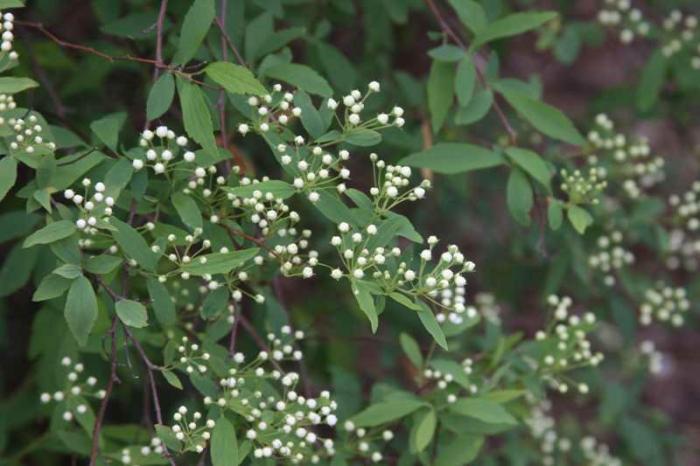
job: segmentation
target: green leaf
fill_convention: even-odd
[[[71,236],[76,230],[76,228],[72,221],[65,220],[61,220],[49,224],[27,237],[22,246],[26,248],[41,244],[49,244]]]
[[[516,167],[512,167],[507,183],[506,194],[506,199],[509,210],[516,221],[523,226],[528,226],[530,223],[530,217],[529,213],[533,206],[534,202],[532,188],[524,172]]]
[[[415,339],[409,335],[405,333],[401,333],[399,337],[400,344],[404,352],[413,365],[417,368],[422,368],[423,364],[423,357],[419,346]]]
[[[212,319],[217,317],[225,310],[229,300],[229,291],[223,287],[212,291],[208,292],[202,304],[200,312],[201,316],[205,319]]]
[[[2,201],[12,187],[15,185],[17,177],[17,162],[14,158],[7,156],[0,160],[0,201]]]
[[[249,260],[256,256],[259,252],[259,248],[250,248],[231,252],[223,253],[214,253],[194,258],[192,262],[182,265],[181,270],[190,274],[200,276],[208,274],[225,274],[239,267]],[[207,259],[202,263],[202,258]]]
[[[455,77],[455,91],[460,106],[465,107],[468,105],[472,98],[476,82],[476,69],[473,63],[472,57],[463,57],[457,66],[457,69]]]
[[[148,271],[154,272],[159,258],[150,248],[143,237],[132,227],[128,224],[121,221],[112,216],[110,222],[116,229],[112,234],[119,247],[125,252],[127,256],[134,260],[142,267]]]
[[[290,184],[280,180],[268,180],[255,183],[229,188],[223,188],[228,192],[240,197],[251,197],[255,191],[259,191],[264,195],[268,193],[272,194],[276,198],[286,199],[292,196],[297,190]]]
[[[465,106],[460,106],[455,115],[455,123],[459,125],[467,125],[475,123],[479,121],[487,115],[493,103],[493,92],[489,89],[481,89],[473,95],[469,103]]]
[[[563,210],[560,202],[554,199],[550,198],[549,200],[547,213],[549,226],[553,230],[558,230],[561,226],[563,219]]]
[[[250,70],[242,66],[227,62],[215,62],[208,65],[204,70],[208,77],[223,87],[228,92],[234,94],[249,94],[262,96],[268,93],[264,86],[258,81]]]
[[[430,169],[438,173],[449,174],[454,174],[495,167],[504,164],[504,159],[500,154],[491,150],[475,145],[460,143],[439,143],[429,149],[409,155],[398,162],[402,165]]]
[[[448,407],[452,412],[477,419],[483,422],[491,424],[497,424],[516,425],[517,421],[503,406],[496,402],[485,398],[466,398],[458,400]]]
[[[541,101],[533,99],[525,95],[503,86],[494,86],[515,109],[524,118],[529,122],[538,130],[550,137],[575,145],[583,145],[585,141],[568,117],[567,117],[559,110]]]
[[[431,442],[435,433],[437,422],[437,417],[434,409],[432,407],[426,409],[416,422],[415,427],[411,432],[412,442],[416,452],[422,452]]]
[[[299,107],[302,111],[300,118],[305,130],[314,138],[322,136],[326,129],[327,129],[319,111],[317,110],[308,94],[302,91],[298,91],[294,97],[294,104]]]
[[[32,299],[35,302],[40,302],[56,298],[63,295],[69,288],[73,280],[51,273],[45,276],[33,294]]]
[[[106,254],[90,257],[85,261],[84,266],[85,270],[91,273],[99,275],[105,275],[110,273],[120,266],[123,261],[120,257],[118,257]]]
[[[215,17],[215,7],[214,0],[194,0],[191,6],[185,16],[182,26],[179,39],[177,51],[173,59],[174,64],[184,65],[193,58],[206,36]]]
[[[234,427],[225,416],[220,416],[217,420],[211,436],[211,445],[210,449],[211,461],[213,466],[237,466],[240,462],[239,457],[238,444]]]
[[[437,133],[443,125],[452,104],[454,96],[454,88],[455,72],[453,64],[439,61],[433,61],[428,79],[427,88],[428,105],[430,113],[433,132]]]
[[[535,152],[525,149],[514,147],[510,147],[506,149],[507,155],[521,168],[526,171],[529,175],[542,185],[548,192],[551,190],[550,181],[551,177],[551,173],[545,161]]]
[[[370,322],[372,332],[375,333],[378,327],[378,313],[375,305],[374,300],[367,282],[359,280],[351,280],[352,290],[354,296],[357,301],[360,308],[365,314]]]
[[[380,143],[382,139],[381,133],[373,130],[362,128],[355,128],[346,133],[345,142],[357,146],[364,147],[368,147],[376,145]]]
[[[448,350],[447,342],[444,333],[433,312],[427,304],[420,300],[416,300],[416,303],[420,305],[422,309],[417,312],[419,318],[424,327],[433,338],[438,345],[444,349]]]
[[[488,24],[486,13],[480,4],[473,0],[447,0],[457,13],[462,23],[475,34],[479,34]]]
[[[639,110],[645,112],[650,110],[657,101],[663,88],[669,68],[669,60],[663,54],[661,48],[657,48],[647,60],[642,72],[636,92],[636,104]]]
[[[315,43],[321,63],[325,72],[335,87],[341,91],[346,93],[352,90],[357,82],[358,78],[358,74],[352,62],[341,52],[336,48],[319,40]]]
[[[330,97],[334,92],[326,80],[313,69],[305,65],[290,63],[288,64],[280,64],[271,66],[265,69],[264,73],[267,77],[283,81],[293,85],[309,93],[325,97]]]
[[[125,299],[123,299],[116,302],[115,307],[116,314],[125,325],[136,328],[142,328],[148,325],[147,309],[142,304],[136,301]]]
[[[183,121],[186,132],[207,151],[214,155],[218,152],[213,132],[213,125],[210,111],[206,96],[198,86],[178,78],[177,83],[183,117]]]
[[[38,87],[38,83],[33,80],[28,78],[18,77],[0,77],[0,93],[5,94],[13,94],[21,92],[25,90],[33,88]]]
[[[25,6],[25,4],[23,0],[0,0],[0,9],[19,8],[21,8]]]
[[[0,270],[0,297],[9,296],[24,286],[29,280],[39,257],[39,253],[40,249],[35,248],[31,249],[25,249],[18,245],[14,245],[8,254],[3,255],[2,267]]]
[[[95,135],[108,147],[114,151],[117,151],[118,147],[118,143],[119,133],[125,122],[127,117],[127,114],[123,112],[118,112],[106,116],[90,124],[90,128]]]
[[[173,205],[184,224],[193,229],[202,228],[203,226],[202,215],[199,207],[192,197],[181,192],[176,192],[171,197]]]
[[[165,285],[153,277],[147,279],[147,287],[156,318],[162,326],[167,327],[174,325],[176,322],[176,312],[174,303]]]
[[[557,12],[518,12],[499,19],[489,24],[487,28],[476,34],[471,46],[472,50],[486,43],[495,40],[520,34],[536,28],[548,21],[556,18]]]
[[[121,158],[115,163],[114,163],[106,174],[104,180],[106,187],[105,195],[117,200],[122,190],[127,187],[133,176],[133,167],[129,158]]]
[[[82,275],[82,270],[79,265],[73,264],[64,264],[53,270],[52,273],[67,279],[72,280],[77,278]]]
[[[438,450],[438,454],[435,461],[435,466],[462,466],[472,463],[476,458],[484,442],[484,437],[469,434],[461,434],[450,441],[442,445]]]
[[[454,45],[448,44],[444,44],[429,51],[428,54],[431,57],[436,60],[446,62],[455,62],[460,60],[464,57],[465,53],[461,48]]]
[[[148,120],[153,120],[158,118],[167,112],[173,101],[175,93],[175,81],[171,73],[163,73],[153,85],[149,93],[147,100],[146,111]]]
[[[399,398],[374,404],[352,417],[351,419],[357,427],[372,427],[387,423],[399,419],[408,415],[425,405],[423,401],[407,398]]]
[[[97,318],[97,302],[95,294],[90,282],[86,277],[82,276],[73,281],[68,292],[64,310],[64,315],[70,330],[76,340],[80,346],[84,346]]]
[[[168,383],[172,386],[181,390],[183,389],[183,387],[182,383],[177,375],[172,371],[165,369],[161,369],[161,372],[164,377]]]
[[[584,234],[586,229],[593,224],[593,219],[588,211],[578,206],[574,205],[569,205],[567,211],[567,216],[570,222],[575,229],[579,234]]]

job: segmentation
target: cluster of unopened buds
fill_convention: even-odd
[[[576,169],[571,172],[566,169],[561,169],[560,174],[562,180],[560,186],[561,190],[566,193],[571,203],[576,204],[590,204],[597,205],[600,201],[600,194],[604,191],[607,186],[606,175],[605,169],[594,165],[587,168],[587,172]]]
[[[300,217],[298,213],[290,208],[285,202],[283,197],[276,196],[274,192],[261,187],[260,189],[254,189],[250,195],[242,196],[229,192],[227,197],[233,207],[243,211],[243,217],[254,225],[259,228],[264,236],[268,236],[275,232],[279,228],[283,228],[289,225],[294,225],[300,221]],[[244,176],[241,180],[241,186],[249,186],[253,188],[260,183],[258,180],[251,180]],[[269,181],[266,177],[262,182]]]
[[[14,61],[18,59],[19,55],[13,48],[14,34],[14,14],[9,12],[3,14],[0,10],[0,16],[3,20],[0,24],[0,31],[2,32],[0,46],[0,50],[3,54],[7,54],[8,58]]]
[[[177,136],[174,131],[165,126],[158,126],[155,131],[146,130],[141,133],[140,145],[145,151],[144,158],[137,158],[133,159],[132,163],[134,170],[140,170],[146,167],[151,168],[155,174],[164,174],[168,169],[173,170],[184,162],[190,163],[195,161],[196,157],[195,153],[186,149],[189,140],[184,136]],[[182,160],[177,159],[182,151]]]
[[[311,202],[317,202],[320,196],[318,190],[333,186],[340,193],[344,192],[347,188],[344,181],[350,178],[350,171],[344,164],[350,157],[349,151],[345,149],[339,151],[337,156],[319,146],[315,146],[309,149],[296,144],[289,146],[285,144],[279,144],[276,148],[279,154],[280,163],[288,169],[294,175],[293,185],[296,189],[309,191],[308,197]]]
[[[203,374],[207,372],[207,362],[210,358],[210,353],[201,350],[199,343],[190,342],[188,338],[183,336],[182,338],[182,342],[178,347],[179,356],[177,361],[179,364],[188,374],[197,373]]]
[[[253,127],[257,130],[263,133],[267,133],[276,122],[282,125],[287,125],[292,118],[301,116],[303,110],[299,107],[294,105],[295,97],[293,92],[284,92],[281,84],[277,83],[273,85],[273,93],[262,97],[252,96],[248,98],[248,104],[251,108],[252,112],[251,118]],[[240,134],[245,135],[251,130],[251,126],[246,123],[242,123],[237,127]]]
[[[393,165],[387,165],[383,160],[379,160],[376,153],[373,153],[369,155],[373,166],[374,186],[370,189],[370,193],[374,200],[375,205],[379,211],[388,211],[405,201],[415,201],[425,198],[426,190],[431,187],[431,183],[429,179],[424,179],[419,186],[410,187],[410,178],[412,174],[411,168],[407,166]]]
[[[445,371],[440,370],[434,367],[425,369],[422,376],[427,380],[433,381],[435,386],[438,391],[443,392],[445,401],[449,404],[456,403],[459,394],[462,390],[466,390],[469,395],[474,395],[478,393],[479,389],[477,383],[472,383],[469,379],[473,372],[473,360],[470,358],[465,358],[461,364],[463,374],[461,376]],[[458,381],[457,377],[460,377]]]
[[[541,367],[545,378],[553,388],[562,393],[568,392],[570,384],[561,377],[561,372],[587,366],[597,366],[603,359],[602,353],[592,353],[591,344],[587,337],[593,329],[597,318],[589,312],[580,317],[569,312],[573,301],[568,297],[559,297],[552,294],[547,301],[552,310],[553,318],[545,330],[538,331],[535,336],[536,341],[541,343]],[[580,383],[575,385],[579,393],[586,394],[590,388],[584,383]]]
[[[604,274],[603,282],[607,286],[614,286],[616,282],[615,272],[634,262],[634,255],[622,246],[623,240],[622,232],[614,231],[608,235],[602,235],[596,240],[597,250],[589,256],[588,263],[592,269],[598,270]]]
[[[53,394],[47,392],[40,394],[40,400],[44,405],[53,401],[60,404],[65,409],[62,415],[63,420],[70,422],[77,416],[85,415],[90,409],[84,397],[89,396],[101,399],[105,397],[105,390],[95,390],[98,380],[92,376],[85,377],[83,381],[79,380],[83,377],[84,367],[82,363],[75,363],[68,357],[63,357],[60,364],[68,370],[66,377],[66,385],[64,389],[53,393]]]
[[[349,445],[354,448],[358,455],[364,457],[368,457],[373,463],[380,463],[384,458],[381,452],[382,448],[380,443],[387,443],[394,439],[394,432],[388,429],[374,429],[370,431],[362,427],[357,427],[350,419],[343,424],[344,430],[355,437],[354,444]]]
[[[11,150],[16,151],[23,152],[27,154],[37,154],[42,155],[52,152],[56,149],[55,142],[47,141],[44,135],[44,130],[38,119],[35,115],[31,114],[25,118],[10,118],[7,122],[15,133],[14,138],[9,145]]]
[[[314,269],[318,264],[318,252],[315,250],[308,250],[311,230],[306,229],[301,231],[300,236],[294,227],[287,229],[281,229],[278,233],[285,233],[281,236],[289,236],[296,239],[284,244],[276,244],[270,254],[271,258],[276,260],[281,264],[280,269],[283,274],[289,277],[296,276],[300,276],[304,278],[311,278],[314,274]]]
[[[373,81],[368,84],[367,90],[364,94],[358,90],[354,90],[342,98],[340,103],[330,97],[326,104],[329,109],[335,111],[338,109],[341,103],[345,107],[344,116],[344,128],[349,128],[360,127],[368,129],[381,129],[390,126],[402,127],[406,122],[403,118],[404,110],[397,106],[392,109],[390,113],[379,113],[374,117],[363,122],[361,114],[364,109],[366,100],[371,94],[380,92],[381,88],[380,83],[376,81]]]
[[[200,453],[205,449],[207,443],[211,437],[211,431],[215,426],[216,422],[212,419],[208,419],[202,423],[203,417],[201,413],[197,411],[188,416],[188,409],[184,406],[180,406],[173,416],[174,423],[171,427],[172,432],[177,440],[183,443],[183,451],[193,451]]]
[[[638,9],[632,7],[631,0],[605,0],[605,7],[598,12],[598,21],[605,26],[612,27],[620,30],[619,34],[619,38],[622,43],[627,44],[631,43],[637,35],[644,37],[648,35],[650,31],[650,25],[644,18],[642,12]]]
[[[688,191],[681,196],[673,194],[669,199],[669,204],[672,210],[672,226],[669,232],[668,255],[666,262],[669,268],[676,269],[682,266],[688,270],[692,271],[696,270],[700,251],[700,182],[696,181]]]
[[[493,294],[486,292],[480,292],[475,295],[474,301],[476,309],[479,315],[492,324],[497,326],[501,324],[501,319],[500,315],[502,310],[495,297]]]
[[[557,430],[556,422],[550,413],[552,406],[551,402],[546,399],[533,404],[530,416],[524,420],[529,428],[532,436],[540,442],[540,448],[543,455],[542,464],[546,466],[553,466],[562,462],[573,465],[578,464],[589,466],[622,466],[622,462],[610,454],[609,449],[605,444],[597,442],[593,437],[587,436],[576,442],[569,438],[562,436]]]
[[[683,325],[687,312],[690,308],[690,301],[684,288],[674,288],[660,283],[654,288],[648,289],[645,293],[643,302],[640,307],[640,323],[645,326],[649,325],[655,320],[662,322],[667,322],[676,327]]]
[[[660,374],[664,368],[664,357],[662,352],[658,351],[653,341],[649,340],[643,340],[640,345],[640,352],[643,357],[647,359],[648,369],[651,374]]]
[[[695,54],[691,60],[691,66],[696,69],[700,69],[700,31],[698,28],[698,17],[691,15],[684,16],[682,12],[678,10],[674,10],[663,20],[663,44],[661,50],[664,56],[671,57],[686,49],[686,48]]]
[[[641,138],[631,143],[625,135],[614,131],[614,123],[604,114],[598,114],[595,119],[595,129],[589,132],[588,139],[596,152],[602,153],[603,157],[593,155],[589,157],[588,162],[591,166],[596,166],[600,163],[607,167],[605,171],[608,179],[619,179],[628,197],[635,199],[641,195],[643,189],[648,189],[664,179],[664,158],[651,156],[651,150],[647,141]]]
[[[160,460],[165,451],[163,443],[159,437],[153,437],[149,445],[145,445],[140,447],[125,448],[120,451],[119,459],[122,464],[136,466],[142,462],[146,462],[149,463],[154,460]]]
[[[0,94],[0,112],[4,112],[16,109],[17,107],[14,97],[10,94]],[[0,116],[0,125],[4,125],[5,121],[4,117]]]
[[[84,178],[81,183],[84,189],[82,194],[77,193],[72,189],[66,189],[64,192],[64,197],[72,202],[79,208],[80,216],[75,223],[78,229],[90,235],[95,235],[100,227],[108,224],[113,212],[113,208],[116,199],[106,194],[107,186],[102,182],[98,182],[93,184],[91,178]],[[90,242],[84,245],[89,246]]]

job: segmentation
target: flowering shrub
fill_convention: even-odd
[[[154,3],[93,1],[104,35],[120,37],[112,46],[75,44],[30,20],[49,6],[3,12],[0,52],[0,225],[2,242],[13,241],[0,272],[0,296],[19,299],[29,289],[32,303],[20,301],[32,327],[26,351],[33,364],[0,407],[1,464],[122,464],[145,465],[395,464],[400,465],[528,464],[563,465],[679,464],[678,438],[640,397],[644,383],[663,371],[665,358],[653,338],[696,323],[699,181],[684,185],[685,161],[673,161],[627,121],[618,123],[599,109],[575,120],[543,100],[540,82],[507,75],[498,65],[501,45],[520,35],[555,33],[565,15],[471,0],[375,2],[325,2],[323,6],[307,1],[162,1]],[[698,52],[697,20],[674,10],[659,29],[628,1],[605,1],[597,18],[626,44],[641,36],[661,43],[643,71],[637,108],[674,114],[662,106],[667,70],[682,82],[700,58],[681,63],[674,58]],[[82,117],[67,113],[61,98],[84,90],[79,70],[70,70],[68,84],[58,92],[32,47],[34,40],[94,62],[93,73],[106,73],[118,63],[131,73],[149,72],[145,101],[113,114],[103,108],[86,131]],[[411,14],[440,32],[420,32],[429,69],[425,80],[391,68],[393,24],[405,24]],[[360,12],[366,24],[368,61],[354,64],[331,41],[335,26]],[[22,7],[18,0],[0,0],[1,9]],[[20,310],[8,305],[3,320]]]

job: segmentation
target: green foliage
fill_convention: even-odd
[[[84,13],[94,27],[72,30],[70,40],[60,37],[61,4],[40,0],[21,11],[22,1],[0,0],[5,30],[0,62],[0,237],[5,253],[0,271],[0,343],[5,353],[0,379],[0,453],[2,465],[83,463],[158,465],[377,464],[459,466],[466,464],[669,465],[682,462],[682,421],[647,403],[653,392],[646,383],[662,368],[673,367],[648,338],[682,325],[696,325],[699,182],[693,164],[616,126],[601,110],[625,117],[622,127],[643,128],[635,113],[671,122],[663,128],[687,126],[698,95],[699,41],[691,18],[672,12],[662,29],[620,3],[606,3],[598,19],[607,27],[619,27],[623,43],[645,35],[653,49],[633,81],[593,96],[594,83],[571,104],[571,116],[549,103],[552,69],[575,76],[579,52],[603,44],[603,28],[582,20],[572,21],[564,3],[559,11],[534,11],[521,2],[461,0],[337,1],[92,1]]]

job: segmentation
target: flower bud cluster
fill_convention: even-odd
[[[598,20],[602,25],[615,28],[620,30],[619,38],[622,43],[627,44],[631,43],[637,35],[644,37],[648,36],[651,29],[650,25],[645,19],[641,11],[636,8],[632,8],[631,0],[605,0],[603,9],[598,12]]]
[[[0,56],[6,55],[10,60],[15,61],[18,59],[19,55],[13,48],[14,34],[14,22],[15,18],[13,13],[9,12],[3,14],[0,10],[0,17],[2,18],[2,22],[0,22],[0,31],[1,35],[0,48]]]
[[[308,199],[315,204],[319,199],[319,189],[332,188],[343,194],[347,188],[344,182],[350,178],[351,172],[344,163],[350,159],[350,152],[345,149],[338,151],[337,156],[329,150],[325,150],[320,146],[307,147],[299,144],[304,141],[296,141],[294,145],[278,144],[276,148],[280,162],[293,177],[293,185],[296,189],[308,192]]]
[[[251,109],[251,120],[252,127],[247,123],[242,123],[238,125],[238,130],[241,135],[245,135],[253,129],[262,133],[267,133],[271,129],[277,125],[287,126],[293,118],[301,117],[302,109],[295,105],[296,98],[295,93],[284,91],[281,84],[278,83],[273,85],[273,93],[261,97],[253,96],[249,97],[247,102]]]
[[[373,153],[369,155],[373,166],[374,186],[370,189],[370,193],[373,198],[374,204],[379,211],[383,212],[391,210],[402,202],[409,201],[415,201],[425,198],[426,190],[431,188],[431,181],[425,178],[418,186],[410,187],[410,178],[412,174],[411,168],[407,166],[393,165],[387,165],[384,161],[379,159],[376,153]]]
[[[682,266],[685,270],[693,271],[697,269],[700,252],[700,182],[696,181],[688,191],[682,195],[672,195],[669,199],[669,205],[673,211],[671,219],[672,227],[669,233],[669,237],[666,263],[669,268],[676,269]]]
[[[657,350],[653,341],[649,340],[643,340],[640,345],[640,354],[647,359],[648,369],[650,373],[656,375],[661,373],[664,368],[664,357],[663,353]]]
[[[595,120],[595,127],[588,135],[588,139],[597,155],[589,156],[588,164],[595,166],[603,164],[608,179],[620,184],[629,198],[636,199],[645,191],[664,179],[664,158],[652,156],[650,147],[646,139],[639,139],[635,141],[629,141],[626,135],[614,132],[614,123],[604,114],[598,114]]]
[[[66,199],[73,202],[78,208],[79,212],[79,216],[75,223],[76,227],[85,234],[93,236],[97,234],[99,229],[107,227],[113,212],[113,208],[116,202],[114,198],[107,194],[108,187],[102,182],[93,183],[90,178],[84,178],[81,183],[83,188],[80,194],[72,189],[66,189],[63,194]],[[92,242],[84,239],[81,244],[82,247],[90,247]]]
[[[135,170],[142,170],[144,167],[151,168],[155,174],[163,174],[167,172],[175,171],[180,166],[184,163],[191,163],[195,161],[196,157],[195,153],[186,149],[189,141],[185,136],[177,136],[174,131],[165,126],[159,126],[154,131],[147,129],[142,132],[139,144],[141,148],[145,151],[142,157],[132,159],[132,164]]]
[[[153,437],[151,440],[149,445],[145,445],[138,447],[123,448],[120,452],[119,457],[120,462],[125,465],[131,465],[136,466],[139,464],[150,464],[153,462],[160,462],[165,451],[165,448],[161,439],[157,437]]]
[[[227,198],[235,209],[242,209],[241,217],[250,222],[262,232],[263,236],[270,236],[280,230],[296,224],[301,220],[299,214],[284,201],[284,197],[277,195],[273,190],[262,187],[258,189],[254,189],[249,195],[238,195],[233,192],[227,193]],[[243,177],[240,185],[254,187],[261,182]],[[265,178],[262,182],[270,181]]]
[[[606,286],[614,286],[616,282],[615,272],[630,264],[634,263],[634,255],[622,246],[623,240],[622,232],[614,231],[608,235],[603,235],[598,238],[596,242],[596,250],[589,256],[588,261],[589,266],[594,270],[598,270],[604,274],[603,281]]]
[[[593,330],[596,319],[594,315],[589,312],[580,317],[569,312],[573,301],[568,297],[560,297],[552,295],[547,300],[552,312],[552,318],[546,329],[537,332],[535,338],[539,345],[539,361],[537,365],[540,369],[545,379],[549,382],[551,387],[562,393],[567,393],[570,387],[570,382],[565,381],[560,373],[582,367],[591,366],[596,367],[603,359],[602,353],[593,353],[588,335]],[[582,394],[588,393],[589,389],[586,384],[578,384],[574,387]]]
[[[100,399],[105,397],[105,390],[99,390],[95,389],[98,382],[97,378],[84,375],[84,366],[81,362],[75,363],[68,356],[61,358],[61,365],[67,370],[65,387],[63,389],[52,393],[45,392],[40,395],[40,399],[41,403],[46,404],[52,402],[56,402],[58,408],[63,410],[62,417],[64,421],[68,422],[86,415],[91,409],[84,397],[92,397]]]
[[[55,143],[47,140],[44,134],[44,129],[36,115],[32,114],[25,118],[9,118],[7,121],[14,133],[14,137],[9,144],[11,150],[28,154],[46,155],[53,152],[56,148]]]
[[[683,325],[687,312],[690,308],[690,301],[684,288],[674,288],[659,282],[656,287],[646,290],[643,302],[640,307],[640,315],[639,319],[641,324],[647,326],[651,324],[654,320],[661,322],[670,322],[675,328]]]
[[[367,458],[374,463],[380,463],[385,459],[381,451],[386,448],[383,445],[394,439],[394,433],[392,430],[383,428],[373,428],[369,429],[362,427],[357,427],[352,420],[347,420],[343,426],[344,430],[348,435],[348,440],[345,445],[354,452],[359,457]]]
[[[590,204],[597,205],[600,201],[600,194],[607,188],[606,172],[604,168],[597,166],[590,166],[586,172],[577,169],[570,172],[566,169],[560,170],[560,175],[562,179],[560,186],[561,190],[566,193],[571,203],[579,205],[582,204]]]
[[[210,353],[203,351],[198,343],[190,342],[188,338],[183,336],[180,344],[177,349],[178,355],[175,366],[183,370],[189,374],[197,373],[201,374],[205,374],[208,369],[207,363],[210,359]]]
[[[344,130],[352,129],[358,127],[372,130],[381,129],[392,126],[401,127],[406,123],[403,117],[404,112],[403,108],[396,106],[389,112],[383,112],[370,119],[363,119],[362,113],[365,107],[366,100],[374,93],[379,93],[381,90],[380,82],[374,81],[369,83],[365,94],[358,90],[353,90],[347,95],[342,97],[340,103],[331,98],[326,103],[328,109],[336,111],[341,104],[344,106],[344,115],[342,124]]]
[[[664,20],[662,24],[662,46],[661,51],[664,56],[669,58],[682,52],[687,49],[694,55],[691,59],[691,66],[696,70],[700,69],[700,31],[698,27],[698,18],[693,15],[684,15],[680,10],[673,10]]]
[[[207,444],[211,437],[211,431],[215,426],[216,422],[212,419],[203,420],[203,415],[198,411],[193,412],[189,417],[187,407],[181,405],[173,415],[174,424],[172,424],[171,429],[175,437],[181,444],[181,451],[193,451],[199,453],[203,452]]]

